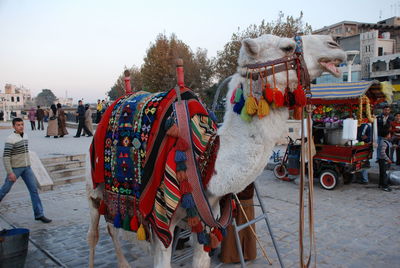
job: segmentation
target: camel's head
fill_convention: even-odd
[[[331,36],[323,35],[307,35],[302,37],[304,57],[310,76],[311,80],[321,75],[325,71],[329,72],[335,76],[340,76],[340,72],[337,67],[341,62],[345,60],[345,53],[333,39]],[[285,38],[267,34],[254,39],[247,39],[243,40],[238,61],[239,69],[248,64],[261,63],[281,58],[293,54],[296,47],[296,42],[291,38]]]

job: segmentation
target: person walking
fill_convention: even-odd
[[[0,203],[6,195],[11,189],[15,181],[21,176],[26,185],[30,194],[35,220],[38,220],[44,223],[50,223],[52,220],[44,216],[43,208],[36,185],[36,178],[31,168],[28,143],[28,138],[24,131],[24,121],[20,118],[13,118],[12,124],[15,131],[10,135],[8,137],[5,143],[3,157],[4,165],[7,175],[7,176],[3,185],[0,189]]]
[[[82,103],[82,100],[79,100],[76,114],[78,118],[78,127],[76,135],[75,134],[74,138],[79,138],[83,129],[88,136],[92,136],[92,132],[86,127],[85,122],[85,108]]]
[[[372,129],[369,123],[363,123],[358,127],[357,136],[357,140],[361,142],[361,141],[365,143],[371,143]],[[368,170],[369,169],[365,168],[361,170],[361,180],[357,182],[361,184],[368,184],[369,181],[368,176]],[[369,166],[369,162],[368,160],[368,165],[366,166]]]
[[[378,137],[377,144],[378,142],[377,155],[377,157],[380,151],[380,146],[383,135],[380,133],[385,132],[390,129],[391,125],[391,121],[392,123],[394,120],[394,118],[392,114],[391,115],[391,110],[390,106],[386,105],[383,109],[382,114],[378,115],[377,118]]]
[[[48,124],[46,137],[54,136],[54,138],[58,138],[58,121],[57,117],[58,117],[57,109],[55,105],[56,104],[52,104],[50,108]]]
[[[64,111],[60,103],[57,104],[58,122],[58,135],[61,137],[65,137],[63,136],[68,135],[68,132],[66,126],[66,116]]]
[[[90,133],[86,133],[88,137],[92,136],[93,132],[93,128],[92,113],[90,109],[90,105],[89,104],[85,104],[85,124],[86,128],[90,131]]]
[[[30,122],[31,126],[32,131],[33,130],[36,130],[35,123],[36,118],[34,117],[36,117],[36,113],[34,107],[31,107],[31,108],[28,113],[28,118]]]
[[[38,105],[37,108],[36,113],[36,117],[38,122],[38,126],[37,129],[40,130],[44,130],[44,126],[43,122],[44,118],[44,113],[43,109],[40,108],[42,107]]]
[[[392,161],[389,156],[392,145],[390,141],[391,136],[390,131],[387,129],[381,132],[382,136],[381,142],[379,148],[380,146],[380,151],[378,151],[379,174],[379,187],[383,189],[384,191],[389,192],[391,191],[391,188],[389,187],[387,171],[390,167],[390,164],[392,164]]]
[[[98,124],[100,122],[102,115],[102,104],[99,98],[97,102],[96,113],[96,123]]]

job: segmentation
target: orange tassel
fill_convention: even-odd
[[[282,93],[279,89],[275,88],[274,91],[274,95],[273,97],[276,109],[277,108],[282,107],[284,104],[284,97]]]
[[[270,103],[274,102],[273,101],[273,92],[272,88],[271,88],[269,83],[267,83],[265,87],[265,99]]]
[[[215,248],[217,248],[220,243],[220,242],[215,234],[211,233],[209,234],[210,236],[210,247],[214,249]]]
[[[181,182],[188,179],[186,171],[177,171],[176,176],[178,181]]]
[[[302,119],[301,116],[303,107],[297,106],[294,107],[293,118],[296,120],[300,120]]]
[[[293,92],[295,96],[296,105],[301,106],[305,106],[306,104],[306,97],[303,89],[301,85],[299,84],[296,90]]]
[[[101,200],[100,205],[98,209],[100,215],[105,215],[107,211],[107,208],[105,204],[104,200]]]
[[[183,152],[188,150],[189,146],[187,142],[182,138],[179,138],[177,142],[175,148],[177,149],[175,150],[183,151]]]
[[[175,137],[179,137],[179,129],[177,125],[175,124],[171,126],[166,133],[168,136]]]
[[[197,216],[193,217],[188,218],[188,225],[193,228],[193,227],[197,226],[200,222],[200,218]]]
[[[269,114],[269,105],[265,99],[261,96],[261,97],[258,104],[258,108],[257,112],[258,116],[260,119]]]
[[[134,215],[131,220],[130,222],[130,226],[131,230],[136,232],[137,231],[139,227],[138,222],[138,217],[135,215]]]

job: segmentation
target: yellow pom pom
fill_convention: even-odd
[[[258,107],[257,102],[257,100],[252,96],[250,96],[246,99],[245,104],[245,108],[247,112],[247,114],[251,115],[255,115],[257,112]]]
[[[242,119],[243,120],[247,122],[251,122],[252,121],[252,117],[251,116],[247,114],[246,109],[242,109],[240,115],[240,116]]]
[[[146,240],[146,234],[145,230],[142,223],[141,225],[140,223],[140,226],[137,231],[137,239],[140,240]]]
[[[257,113],[259,118],[263,118],[265,116],[269,114],[269,105],[266,100],[262,97],[261,97],[258,104],[258,109]]]

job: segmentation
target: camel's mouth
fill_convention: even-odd
[[[337,59],[334,60],[330,59],[323,58],[319,60],[320,65],[322,66],[324,70],[330,73],[336,77],[340,77],[341,73],[339,69],[337,68],[342,61],[343,60]]]

